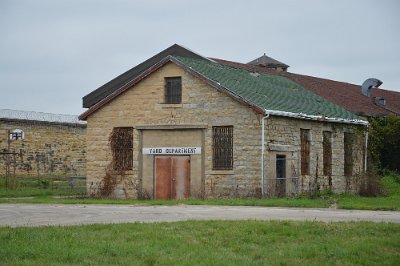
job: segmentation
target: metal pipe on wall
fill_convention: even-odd
[[[264,198],[264,163],[265,145],[265,139],[264,134],[265,123],[264,121],[269,118],[269,114],[267,113],[266,115],[262,117],[261,134],[261,146],[262,144],[261,151],[261,189],[262,198]]]

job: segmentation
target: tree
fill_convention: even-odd
[[[394,170],[400,172],[400,116],[390,115],[386,117],[370,119],[369,136],[369,165],[373,168]]]

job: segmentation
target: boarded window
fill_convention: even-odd
[[[129,127],[115,127],[110,137],[110,142],[112,153],[113,160],[112,162],[114,170],[121,170],[119,171],[128,170],[132,170],[133,160],[133,152],[132,154],[133,146],[133,128]]]
[[[304,175],[309,175],[310,165],[310,130],[306,129],[301,129],[300,136],[301,134],[301,174]]]
[[[327,131],[323,131],[323,174],[326,176],[331,176],[332,174],[332,140],[331,138],[332,136],[331,132]]]
[[[347,176],[352,176],[353,166],[353,150],[354,134],[345,132],[344,135],[344,175]]]
[[[166,78],[165,79],[165,103],[170,104],[177,104],[181,103],[182,93],[182,88],[181,77],[168,77]]]
[[[221,126],[219,127],[213,127],[213,169],[218,170],[228,170],[233,169],[233,126]]]

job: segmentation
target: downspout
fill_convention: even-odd
[[[364,168],[366,174],[367,171],[367,167],[368,151],[368,132],[369,134],[368,129],[368,124],[367,127],[365,138],[365,147],[364,162]]]
[[[261,140],[261,148],[262,152],[261,157],[261,190],[262,198],[264,198],[264,161],[265,147],[264,132],[265,124],[264,120],[269,118],[269,114],[266,114],[266,115],[262,117]]]

